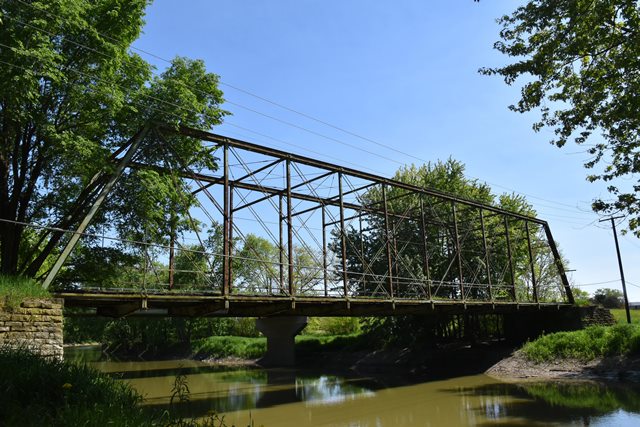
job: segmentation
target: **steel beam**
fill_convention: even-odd
[[[129,148],[123,157],[118,163],[110,178],[104,185],[93,204],[83,219],[49,272],[42,285],[44,289],[48,288],[56,277],[62,266],[69,256],[77,244],[82,234],[86,229],[104,201],[109,193],[120,177],[125,168],[129,165],[133,157],[150,129],[150,124],[145,124],[141,130],[140,130],[130,139]]]

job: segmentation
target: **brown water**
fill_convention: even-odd
[[[111,362],[97,361],[95,352],[76,350],[67,353],[69,359],[94,359],[88,363],[100,370],[128,382],[145,396],[145,403],[151,409],[164,409],[168,407],[177,374],[184,375],[189,389],[190,404],[181,409],[192,416],[205,416],[211,409],[221,414],[229,425],[246,426],[252,418],[256,424],[267,427],[308,426],[370,427],[499,425],[568,426],[640,426],[640,385],[608,384],[589,382],[506,383],[483,375],[468,376],[410,384],[410,379],[392,376],[371,378],[356,375],[304,370],[254,369],[214,366],[195,361],[167,361]]]

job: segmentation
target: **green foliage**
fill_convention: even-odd
[[[48,291],[42,288],[41,284],[32,279],[20,276],[9,276],[0,274],[0,306],[11,309],[19,306],[21,302],[28,298],[47,298],[51,296]]]
[[[619,308],[623,306],[623,293],[618,290],[606,288],[596,290],[592,299],[592,303],[601,305],[606,308]]]
[[[360,333],[360,318],[354,317],[310,317],[308,323],[303,332],[304,335],[348,335]]]
[[[626,313],[625,309],[621,308],[622,309],[610,309],[610,311],[616,320],[617,323],[622,324],[627,324],[627,320]],[[640,324],[640,310],[636,309],[631,309],[630,312],[631,320],[633,324]]]
[[[466,299],[506,301],[534,301],[533,282],[534,273],[538,301],[545,302],[563,301],[565,297],[555,261],[543,229],[535,224],[513,219],[483,211],[482,224],[479,209],[455,203],[455,213],[452,205],[432,196],[418,195],[398,187],[390,187],[386,190],[387,210],[405,218],[408,212],[413,212],[414,220],[390,219],[389,234],[384,214],[366,217],[369,231],[347,230],[347,271],[353,272],[350,285],[363,295],[376,297],[390,292],[388,281],[389,262],[385,254],[387,237],[391,240],[391,248],[399,248],[392,257],[392,269],[395,277],[394,296],[406,298],[424,298],[427,293],[425,284],[429,284],[432,298],[437,299]],[[495,195],[487,184],[465,177],[464,166],[460,161],[450,159],[418,166],[403,167],[395,173],[394,180],[454,195],[459,198],[471,200],[527,216],[536,216],[533,207],[521,196],[510,194]],[[394,318],[374,319],[369,322],[367,331],[389,343],[395,340],[409,343],[422,334],[429,335],[426,325],[409,317],[400,316]],[[381,187],[374,187],[362,197],[365,204],[375,205],[383,200]],[[341,262],[342,238],[335,235],[330,247]],[[466,294],[462,295],[460,281],[464,282]],[[531,237],[532,263],[527,235]],[[457,263],[458,246],[463,263]],[[489,286],[468,286],[492,283],[491,295]],[[419,219],[423,214],[425,218],[424,225]],[[427,253],[428,269],[425,260],[425,248]]]
[[[636,412],[640,406],[640,394],[633,387],[619,387],[615,384],[605,384],[593,382],[565,382],[549,383],[551,382],[523,384],[519,386],[530,396],[544,401],[556,407],[589,409],[601,413],[609,413],[621,409],[631,412]]]
[[[138,354],[142,353],[146,356],[187,351],[192,340],[196,340],[215,335],[229,335],[242,333],[257,336],[253,319],[211,318],[196,318],[192,319],[176,318],[139,318],[109,319],[97,317],[81,317],[69,316],[65,319],[64,328],[64,339],[66,343],[75,343],[98,342],[105,344],[109,352],[128,354],[133,353]]]
[[[256,338],[229,336],[215,336],[195,341],[192,346],[192,352],[197,355],[215,358],[236,357],[247,359],[256,359],[262,356],[266,351],[266,338]]]
[[[502,76],[507,84],[512,85],[522,78],[521,99],[509,109],[522,113],[540,109],[541,117],[532,127],[537,131],[547,127],[554,131],[552,143],[562,148],[571,139],[577,144],[584,144],[590,156],[584,165],[593,172],[587,177],[589,181],[601,180],[607,183],[613,200],[596,200],[592,207],[597,211],[609,212],[622,211],[630,216],[629,228],[640,237],[640,202],[637,175],[640,170],[638,156],[640,117],[637,113],[639,104],[640,80],[635,78],[640,68],[637,59],[640,54],[640,4],[634,0],[607,0],[601,1],[579,0],[529,0],[510,15],[503,16],[498,21],[502,28],[499,41],[494,44],[495,49],[512,58],[512,62],[504,66],[480,69],[481,73]],[[622,187],[613,183],[618,178],[631,179],[635,184],[623,181]],[[594,168],[600,164],[604,165],[599,169]]]
[[[93,426],[115,425],[124,426],[148,426],[157,425],[153,418],[143,412],[139,405],[141,397],[127,385],[82,365],[73,365],[50,359],[45,359],[25,351],[0,348],[0,395],[4,396],[0,409],[0,424],[4,426],[70,426],[74,425]]]
[[[586,291],[576,287],[572,287],[572,291],[574,298],[576,304],[580,306],[586,306],[590,304],[591,303],[589,295],[590,294]]]
[[[320,336],[302,335],[296,336],[295,343],[296,353],[299,355],[315,355],[323,351],[334,352],[365,350],[372,350],[371,342],[365,335],[357,333],[353,334],[341,334]]]
[[[0,410],[0,425],[8,427],[71,426],[101,427],[108,425],[127,427],[227,427],[225,420],[212,411],[203,419],[195,420],[178,416],[175,406],[188,402],[191,397],[185,375],[177,375],[172,390],[172,410],[161,413],[150,412],[141,406],[142,397],[125,382],[116,380],[82,364],[72,364],[52,359],[43,358],[26,351],[0,347],[0,395],[4,397]],[[254,426],[251,418],[247,427]]]
[[[3,125],[0,135],[0,219],[27,223],[45,220],[64,230],[77,225],[93,198],[82,191],[98,172],[112,170],[112,154],[126,143],[146,122],[163,122],[175,127],[179,124],[204,129],[220,123],[226,112],[219,108],[223,100],[216,75],[207,72],[204,62],[177,57],[165,70],[154,76],[152,66],[130,50],[130,44],[140,35],[147,0],[120,1],[38,0],[27,2],[3,2],[0,59],[0,121]],[[125,173],[94,221],[93,226],[108,225],[114,235],[139,239],[147,232],[168,237],[172,225],[177,233],[187,226],[184,213],[193,199],[175,177],[152,170],[130,170]],[[32,278],[46,271],[47,257],[54,253],[63,236],[57,232],[28,230],[20,223],[0,222],[0,271],[6,274],[23,274]],[[182,162],[195,167],[217,168],[212,150],[193,137],[162,137],[153,131],[144,141],[137,159],[149,164],[173,167]],[[105,180],[96,180],[92,191]],[[176,151],[169,156],[169,145]]]
[[[572,358],[586,361],[600,357],[640,353],[640,325],[631,325],[617,325],[609,327],[603,326],[592,326],[582,330],[567,332],[560,332],[542,336],[536,340],[528,343],[522,349],[525,356],[535,362],[542,362],[555,359]]]

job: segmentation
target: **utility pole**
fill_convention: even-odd
[[[631,324],[631,319],[629,306],[625,280],[621,257],[617,235],[616,228],[614,220],[623,218],[623,216],[616,216],[618,217],[613,217],[602,219],[599,222],[609,221],[610,219],[611,222],[613,233],[616,249],[620,273],[623,292],[626,315],[628,324]]]

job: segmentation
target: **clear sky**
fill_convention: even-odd
[[[478,75],[479,67],[498,65],[508,60],[492,49],[500,30],[494,19],[510,12],[518,2],[503,0],[475,2],[468,0],[454,2],[338,0],[194,0],[181,2],[157,0],[149,7],[143,35],[134,45],[165,59],[178,55],[205,60],[208,70],[220,75],[227,102],[225,108],[234,114],[215,132],[391,177],[401,164],[418,163],[452,157],[466,163],[467,175],[490,183],[496,192],[523,192],[542,218],[548,220],[555,238],[570,264],[574,283],[591,292],[601,287],[621,288],[613,238],[608,223],[598,224],[598,216],[589,211],[592,198],[608,195],[602,184],[586,183],[583,163],[588,157],[584,147],[569,144],[561,150],[549,144],[550,130],[535,133],[530,127],[538,114],[522,115],[508,111],[507,106],[518,99],[519,87],[508,87],[498,78]],[[640,240],[630,235],[619,237],[630,300],[640,302]],[[246,91],[353,133],[346,133],[242,92]],[[372,139],[409,155],[381,147],[352,134]],[[161,70],[168,64],[153,57],[142,55]],[[284,145],[255,132],[300,146]],[[351,148],[334,140],[358,147]]]

